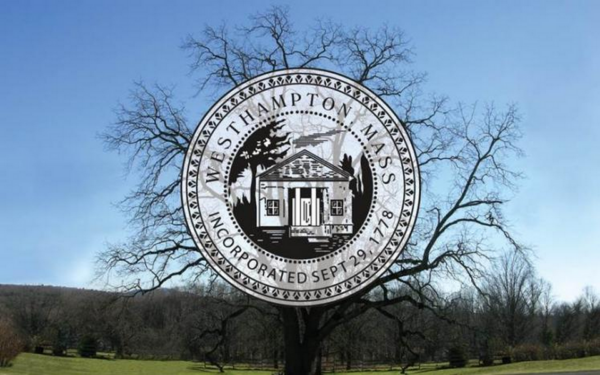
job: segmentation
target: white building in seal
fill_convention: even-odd
[[[289,227],[289,236],[310,238],[329,237],[333,234],[351,234],[353,230],[352,215],[352,192],[349,188],[349,183],[353,177],[349,173],[306,150],[303,150],[266,170],[257,176],[257,189],[256,193],[257,211],[257,227],[261,228],[270,227]]]

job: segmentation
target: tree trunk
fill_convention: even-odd
[[[222,349],[223,353],[223,363],[226,364],[226,363],[230,362],[230,344],[228,339],[226,337],[223,341]]]
[[[352,354],[350,350],[347,350],[346,355],[346,370],[351,370],[352,368]]]
[[[323,310],[318,308],[303,309],[286,307],[280,307],[284,325],[285,359],[285,375],[317,375],[321,374],[320,352],[321,342],[321,338],[319,335],[319,326],[321,318],[323,314]]]
[[[397,343],[395,343],[394,354],[394,358],[396,363],[401,363],[402,361],[402,357],[401,348],[399,344]],[[399,341],[398,339],[394,341]]]
[[[119,338],[115,346],[115,358],[118,359],[123,359],[124,357],[124,349],[123,340]]]

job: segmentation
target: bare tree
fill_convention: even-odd
[[[59,306],[60,298],[60,292],[54,291],[46,293],[38,288],[29,286],[27,292],[7,302],[7,308],[11,313],[14,324],[20,328],[24,336],[26,347],[37,352],[43,351],[42,345],[45,332],[50,325],[55,316],[60,316],[61,311]]]
[[[16,358],[21,352],[24,346],[21,338],[17,333],[12,323],[7,318],[3,317],[0,320],[0,368],[9,366],[12,360]]]
[[[527,339],[535,323],[542,295],[542,288],[540,282],[535,276],[532,266],[519,254],[504,254],[495,264],[491,274],[486,281],[484,288],[485,292],[485,304],[486,312],[496,324],[495,331],[503,340],[505,345],[513,347],[522,343]]]
[[[583,339],[587,340],[592,340],[600,337],[600,299],[593,288],[594,287],[588,286],[584,290],[584,294],[583,296],[585,313]]]
[[[540,331],[540,340],[543,345],[549,346],[553,342],[554,338],[552,327],[552,322],[551,320],[554,312],[555,304],[554,297],[552,293],[551,285],[547,281],[541,280],[540,311],[541,324]]]
[[[518,128],[519,118],[515,105],[500,111],[493,106],[451,106],[446,98],[423,93],[424,74],[413,71],[410,67],[412,47],[401,31],[385,26],[377,30],[343,27],[329,21],[318,21],[313,28],[301,32],[295,29],[285,8],[275,7],[251,18],[248,26],[235,28],[225,26],[205,28],[198,37],[189,36],[183,47],[191,59],[191,70],[198,78],[198,94],[212,95],[232,87],[259,74],[278,69],[305,67],[333,68],[367,86],[393,106],[415,144],[423,177],[424,195],[417,226],[404,253],[388,271],[357,295],[329,306],[305,308],[277,307],[283,321],[287,374],[314,374],[320,372],[318,359],[321,343],[341,324],[374,309],[384,311],[395,304],[409,304],[420,309],[436,310],[435,298],[441,283],[449,279],[479,287],[488,262],[501,240],[515,251],[524,250],[511,235],[501,208],[510,197],[520,175],[511,169],[509,161],[521,153],[516,144],[520,136]],[[110,275],[116,275],[125,290],[153,290],[178,277],[188,277],[195,281],[202,276],[214,277],[186,231],[178,198],[182,160],[190,139],[191,130],[186,124],[182,108],[174,104],[171,91],[159,86],[151,88],[137,83],[129,105],[120,106],[117,122],[103,135],[108,146],[129,155],[129,166],[137,168],[140,184],[123,202],[124,209],[130,215],[134,234],[129,242],[111,247],[99,256],[100,271],[110,280]],[[452,181],[436,178],[442,170]],[[405,287],[411,293],[395,293]]]
[[[98,256],[100,276],[107,276],[106,282],[112,286],[111,271],[116,271],[121,289],[133,291],[146,291],[155,290],[177,276],[188,275],[195,279],[204,274],[208,266],[191,241],[185,225],[183,213],[179,198],[181,181],[180,172],[181,164],[191,136],[191,132],[183,115],[183,109],[174,105],[171,89],[156,85],[152,89],[141,83],[136,83],[131,95],[132,109],[122,105],[117,109],[117,121],[102,136],[108,148],[126,154],[128,158],[127,166],[128,170],[135,168],[139,175],[139,182],[135,188],[121,203],[122,210],[130,219],[133,234],[127,243],[112,245]],[[136,277],[142,274],[146,279]]]

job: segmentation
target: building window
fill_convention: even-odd
[[[267,216],[279,216],[279,200],[267,200]]]
[[[343,216],[344,212],[344,201],[342,200],[331,200],[330,203],[331,211],[331,215],[334,216]]]

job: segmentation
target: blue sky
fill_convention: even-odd
[[[3,1],[0,7],[0,283],[14,283],[89,286],[95,254],[108,243],[125,239],[127,222],[114,206],[136,181],[124,174],[122,157],[105,151],[97,135],[114,120],[113,111],[119,101],[125,101],[135,79],[176,85],[180,101],[186,102],[188,120],[193,123],[199,119],[207,103],[194,95],[186,57],[179,47],[186,34],[199,32],[204,24],[243,24],[247,16],[278,2],[208,1]],[[527,155],[518,165],[528,175],[507,212],[521,240],[536,248],[538,273],[553,284],[556,297],[572,301],[587,284],[600,291],[600,277],[596,274],[600,264],[600,179],[598,169],[600,162],[600,2],[591,1],[456,1],[308,1],[289,5],[294,23],[299,27],[309,25],[316,17],[327,16],[346,25],[378,26],[383,23],[402,28],[415,45],[414,69],[429,72],[428,89],[449,96],[453,101],[476,102],[517,103],[522,113],[524,138],[521,144]]]

